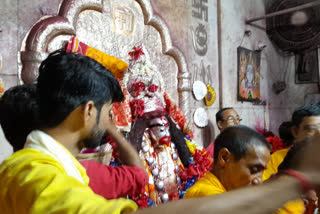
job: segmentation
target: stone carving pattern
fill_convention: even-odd
[[[41,61],[46,57],[48,53],[63,46],[65,42],[75,35],[83,42],[102,51],[113,55],[123,60],[128,61],[128,53],[134,45],[142,43],[148,51],[151,59],[156,65],[164,78],[167,91],[171,95],[174,100],[179,100],[179,105],[186,114],[189,106],[190,86],[190,77],[183,54],[175,48],[172,45],[168,29],[163,21],[158,17],[153,15],[152,7],[149,0],[125,0],[120,2],[116,0],[64,0],[61,5],[58,16],[41,19],[34,26],[26,37],[22,46],[20,55],[21,59],[20,71],[21,81],[29,83],[35,81],[37,76],[37,69]]]

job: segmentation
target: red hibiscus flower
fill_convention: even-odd
[[[131,55],[131,60],[136,60],[140,59],[141,55],[144,55],[144,52],[142,50],[142,44],[139,48],[135,47],[133,47],[134,51],[130,52],[129,53],[130,57]]]
[[[133,118],[142,117],[144,113],[144,101],[139,99],[133,99],[130,103]]]
[[[141,194],[143,195],[132,197],[132,198],[137,204],[140,208],[146,208],[148,205],[148,196],[145,195],[147,194]]]
[[[177,193],[173,193],[169,195],[169,199],[170,201],[173,200],[178,200],[179,198],[179,194]]]
[[[158,87],[157,85],[153,84],[149,87],[149,91],[152,92],[153,92],[157,91]]]
[[[132,84],[132,89],[134,90],[134,94],[133,96],[135,97],[139,96],[140,92],[144,91],[145,89],[145,84],[143,82],[139,81],[140,82],[136,82]]]
[[[275,151],[283,149],[288,147],[284,142],[284,141],[277,136],[273,136],[275,137],[267,137],[266,139],[272,146],[272,151],[271,153],[275,152]]]

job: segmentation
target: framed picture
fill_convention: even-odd
[[[260,102],[260,68],[261,52],[253,51],[242,47],[238,47],[237,51],[238,63],[237,73],[238,77],[238,100],[241,101]]]
[[[298,84],[303,84],[318,83],[319,81],[319,47],[318,49],[295,55],[295,83]]]

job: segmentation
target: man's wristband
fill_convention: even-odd
[[[302,189],[303,193],[306,193],[315,188],[313,186],[306,177],[301,173],[297,171],[293,170],[282,170],[281,169],[280,174],[290,175],[289,176],[296,178],[299,182],[300,186]]]

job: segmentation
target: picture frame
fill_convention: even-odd
[[[238,101],[247,101],[256,103],[260,103],[260,71],[261,55],[261,51],[255,51],[247,49],[242,47],[238,47],[237,50],[238,65],[237,70],[238,82],[237,93]]]
[[[320,53],[319,55],[320,48],[318,48],[313,50],[295,55],[295,83],[298,84],[314,84],[319,83],[319,76],[320,67],[319,63],[320,57],[319,59]]]

